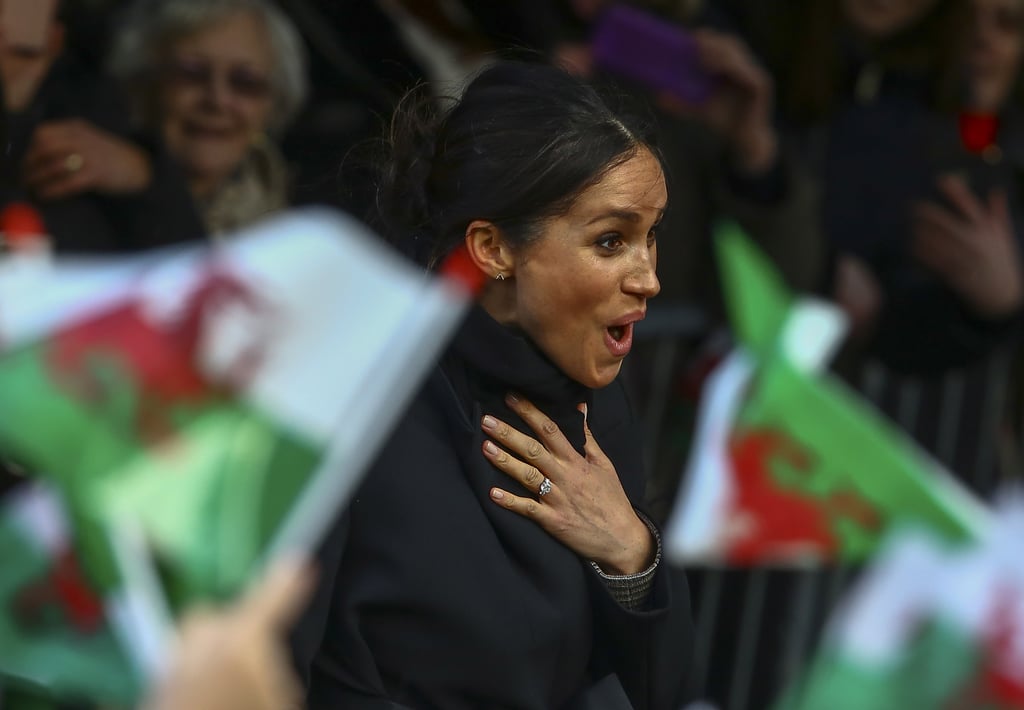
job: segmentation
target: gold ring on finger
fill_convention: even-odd
[[[74,173],[80,170],[83,166],[85,161],[82,155],[78,153],[71,153],[65,158],[64,165],[65,168],[68,173]]]
[[[551,492],[552,488],[552,483],[549,478],[545,477],[539,487],[538,494],[541,498]]]

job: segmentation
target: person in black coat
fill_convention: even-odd
[[[692,635],[686,579],[662,560],[659,532],[634,505],[644,489],[641,438],[617,375],[649,299],[657,294],[655,229],[668,200],[661,166],[642,121],[611,110],[591,87],[550,66],[508,63],[483,71],[451,110],[432,117],[429,103],[407,100],[392,129],[391,160],[378,196],[380,229],[402,241],[430,268],[460,249],[489,280],[454,341],[402,420],[324,546],[320,559],[321,581],[314,603],[293,634],[295,653],[310,708],[678,708]]]

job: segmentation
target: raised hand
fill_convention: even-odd
[[[1016,241],[1005,192],[999,190],[991,192],[986,204],[974,194],[961,177],[947,176],[939,179],[939,187],[949,203],[949,208],[930,201],[917,205],[914,212],[913,235],[913,252],[918,260],[933,271],[979,315],[991,318],[1004,317],[1019,309],[1024,301],[1024,279],[1019,248]]]
[[[302,609],[312,590],[312,576],[306,568],[290,563],[278,563],[258,585],[237,604],[225,610],[193,610],[186,615],[181,627],[177,648],[168,673],[143,706],[144,710],[282,710],[301,706],[301,687],[292,670],[283,638],[290,624]]]
[[[872,331],[883,305],[883,289],[868,264],[852,254],[840,254],[837,259],[833,298],[846,314],[850,322],[850,339],[856,341],[865,341]]]
[[[575,450],[555,423],[529,401],[510,395],[506,401],[509,407],[527,423],[538,438],[532,438],[490,415],[483,417],[482,428],[491,439],[484,442],[483,453],[495,466],[530,490],[538,491],[538,497],[521,497],[495,486],[489,494],[497,504],[533,520],[551,535],[585,559],[596,562],[607,574],[635,574],[650,565],[656,553],[656,544],[649,529],[637,515],[623,489],[613,465],[598,445],[585,421],[585,457]],[[542,494],[544,480],[550,481],[549,490]]]
[[[705,123],[730,146],[737,169],[744,173],[755,174],[771,168],[778,155],[777,134],[772,122],[772,109],[774,97],[774,85],[768,72],[762,68],[742,41],[730,35],[707,29],[700,29],[692,33],[697,45],[701,69],[716,77],[717,87],[713,95],[700,105],[690,105],[671,95],[659,95],[659,103],[664,109],[677,114],[691,116]]]

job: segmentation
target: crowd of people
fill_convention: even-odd
[[[35,205],[57,254],[128,252],[228,235],[290,205],[326,204],[350,211],[427,270],[462,248],[488,282],[465,323],[322,546],[312,591],[283,591],[280,578],[237,609],[202,618],[182,634],[178,679],[157,689],[153,708],[288,707],[300,693],[309,707],[677,708],[697,694],[724,701],[726,687],[694,687],[680,670],[692,662],[691,589],[700,589],[700,570],[676,570],[662,560],[660,534],[676,495],[703,376],[729,344],[712,237],[721,219],[735,220],[767,254],[792,289],[836,302],[847,314],[851,332],[835,369],[891,413],[913,392],[921,414],[907,430],[983,497],[1014,473],[1024,432],[1024,358],[1018,346],[1024,298],[1024,124],[1021,120],[1024,0],[800,0],[788,3],[747,3],[740,0],[525,0],[521,2],[378,0],[60,0],[40,37],[25,39],[0,28],[0,74],[5,100],[1,200]],[[708,95],[688,98],[610,71],[596,56],[593,33],[615,4],[627,4],[687,33],[694,46],[692,63],[677,70],[709,79]],[[634,328],[650,308],[698,315],[684,333],[651,337]],[[253,638],[239,674],[217,671],[223,626]],[[651,363],[665,338],[674,343],[670,391],[650,383]],[[764,684],[749,706],[764,707],[780,688]],[[948,417],[972,429],[948,446]],[[641,426],[659,433],[657,450],[644,452]],[[232,683],[253,694],[193,690]],[[952,377],[958,382],[956,402],[944,399]],[[658,420],[640,421],[633,412],[659,411]]]

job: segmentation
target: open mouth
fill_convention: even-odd
[[[615,325],[606,327],[605,332],[605,342],[606,346],[612,355],[616,357],[623,357],[628,354],[632,347],[633,335],[633,322],[620,325]]]

